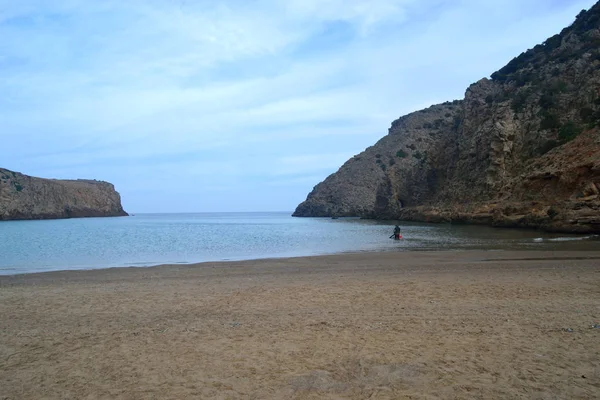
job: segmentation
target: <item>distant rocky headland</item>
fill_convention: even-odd
[[[63,218],[94,217],[127,216],[128,214],[122,208],[120,195],[115,189],[113,185],[107,182],[91,180],[62,180],[46,179],[28,176],[20,173],[0,168],[0,220],[58,219]]]
[[[482,79],[467,89],[464,99],[441,104],[404,116],[393,122],[388,134],[371,147],[347,161],[338,171],[319,183],[294,212],[294,216],[315,217],[356,216],[365,218],[441,222],[474,223],[510,227],[526,227],[561,232],[599,233],[600,226],[600,2],[587,11],[582,11],[571,26],[515,58],[488,79]]]

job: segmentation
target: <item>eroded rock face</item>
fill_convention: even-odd
[[[407,115],[393,122],[388,134],[374,145],[346,162],[338,171],[316,186],[294,212],[294,216],[358,216],[368,218],[481,223],[501,226],[530,227],[562,232],[600,232],[600,7],[597,3],[592,9],[579,15],[573,25],[513,60],[489,79],[483,79],[467,88],[464,100],[445,103]]]
[[[61,180],[45,179],[28,176],[20,173],[0,168],[0,220],[41,219],[49,219],[87,217],[124,216],[128,215],[122,208],[120,196],[115,190],[113,185],[107,182],[88,180]]]

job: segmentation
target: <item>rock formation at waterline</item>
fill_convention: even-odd
[[[445,221],[488,224],[498,226],[527,227],[566,232],[600,232],[600,2],[587,11],[581,12],[573,24],[541,44],[521,54],[487,79],[480,80],[467,89],[464,99],[438,105],[404,116],[393,122],[388,134],[371,147],[347,161],[338,171],[319,183],[294,212],[294,216],[357,216],[368,218],[440,222]]]
[[[111,183],[92,180],[59,180],[38,178],[29,176],[16,172],[0,168],[0,220],[43,219],[90,217],[127,216],[127,214],[122,208],[120,196]]]

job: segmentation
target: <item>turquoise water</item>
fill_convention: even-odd
[[[304,218],[292,218],[289,213],[199,213],[195,214],[138,214],[132,217],[0,222],[0,275],[57,270],[102,268],[125,266],[144,266],[168,263],[183,263],[313,255],[376,250],[391,251],[454,249],[487,249],[491,250],[514,249],[589,249],[600,248],[598,238],[593,236],[553,235],[527,230],[499,229],[477,226],[418,224],[402,224],[403,241],[390,240],[394,222],[369,221],[356,219]]]

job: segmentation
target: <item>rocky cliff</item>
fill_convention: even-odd
[[[73,218],[78,217],[126,216],[127,214],[122,208],[120,196],[115,190],[113,185],[107,182],[87,180],[55,180],[32,177],[16,172],[0,168],[0,220]]]
[[[571,26],[537,46],[521,54],[487,79],[483,79],[467,88],[464,99],[438,105],[404,116],[393,122],[387,135],[371,147],[347,161],[339,170],[317,185],[295,212],[293,216],[357,216],[369,218],[441,222],[445,221],[539,228],[551,231],[576,232],[600,232],[600,2],[587,11],[582,11]]]

